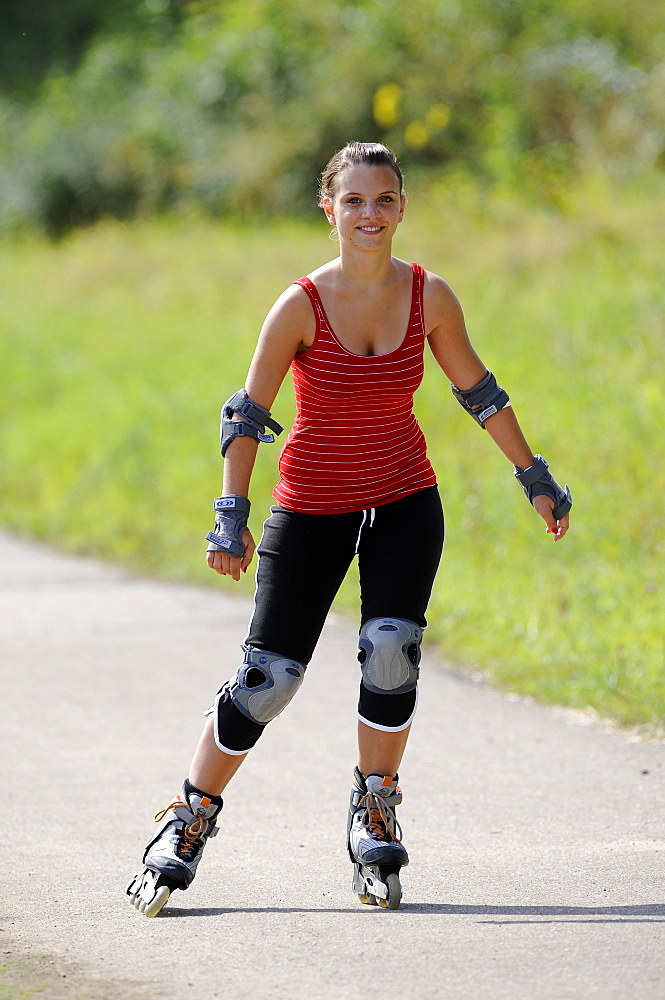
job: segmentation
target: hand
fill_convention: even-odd
[[[245,550],[242,558],[234,557],[221,551],[206,551],[206,560],[209,567],[222,575],[231,575],[235,581],[239,581],[241,571],[245,573],[252,560],[255,549],[255,544],[249,529],[245,529],[242,534],[242,541],[245,546]]]
[[[541,517],[545,520],[547,526],[546,531],[553,534],[555,542],[562,539],[568,530],[569,526],[569,514],[564,515],[560,520],[556,521],[552,515],[552,511],[554,507],[554,501],[547,495],[542,494],[535,497],[533,501],[533,507]]]

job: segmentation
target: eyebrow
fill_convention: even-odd
[[[341,195],[342,197],[355,196],[362,196],[362,193],[358,192],[351,191],[349,192],[345,192]],[[397,195],[399,193],[393,189],[389,189],[380,193],[379,196],[387,194],[393,194]]]

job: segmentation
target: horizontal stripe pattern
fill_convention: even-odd
[[[436,484],[435,474],[426,454],[426,443],[412,410],[414,393],[422,381],[424,341],[423,302],[424,271],[420,265],[412,264],[413,284],[410,314],[406,333],[400,346],[386,355],[360,356],[349,352],[336,338],[315,285],[306,276],[296,281],[309,295],[316,317],[315,342],[306,353],[296,356],[291,365],[298,414],[279,457],[280,480],[272,495],[286,509],[309,513],[333,513],[357,511],[385,504]]]

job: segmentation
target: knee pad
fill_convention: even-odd
[[[264,725],[276,718],[288,704],[297,691],[303,681],[306,665],[285,657],[280,654],[262,650],[247,645],[243,663],[229,683],[229,690],[231,701],[242,714],[251,721],[260,725]]]
[[[304,676],[306,665],[284,657],[279,654],[246,646],[244,661],[230,681],[224,684],[218,693],[210,713],[214,715],[214,735],[216,744],[223,752],[234,755],[245,754],[256,744],[268,722],[281,713],[299,688]]]
[[[376,694],[400,695],[414,691],[418,682],[423,630],[413,622],[398,618],[373,618],[366,622],[360,630],[359,644],[360,650],[358,658],[361,664],[362,682],[367,689]]]

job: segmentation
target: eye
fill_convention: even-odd
[[[348,205],[349,204],[356,204],[360,203],[360,198],[356,196],[350,196],[347,200]]]

